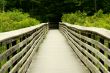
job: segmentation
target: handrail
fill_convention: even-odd
[[[0,33],[0,73],[25,73],[27,70],[32,60],[32,58],[39,46],[42,42],[46,35],[48,31],[48,25],[47,23],[44,23],[34,26],[21,29],[13,31],[2,33]]]
[[[0,42],[4,40],[9,39],[14,37],[19,36],[26,33],[33,31],[31,30],[35,30],[35,29],[40,27],[46,24],[47,23],[42,23],[38,25],[25,28],[12,31],[1,33],[0,34]],[[5,28],[4,27],[4,29],[5,29]],[[7,37],[7,35],[8,35],[8,36]]]
[[[105,38],[110,40],[110,30],[108,30],[103,28],[91,27],[86,27],[77,25],[73,25],[68,23],[62,22],[64,24],[74,28],[78,30],[84,31],[87,32],[85,31],[90,32],[92,32],[97,34]],[[94,31],[94,29],[95,29],[95,30]]]
[[[76,25],[72,25],[68,23],[63,23],[65,22],[61,23],[60,24],[60,28],[59,28],[60,30],[65,36],[69,44],[73,49],[78,56],[81,60],[88,68],[92,73],[110,73],[110,31],[102,28],[91,27],[87,27]]]

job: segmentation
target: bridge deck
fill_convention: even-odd
[[[57,30],[50,30],[48,34],[46,39],[44,41],[42,45],[40,46],[39,50],[34,57],[32,62],[27,72],[28,73],[91,73],[88,70],[78,58],[73,51],[69,46],[66,41],[62,34]]]

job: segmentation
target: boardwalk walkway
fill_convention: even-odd
[[[47,36],[47,37],[42,44],[39,49],[39,50],[34,57],[32,62],[27,72],[28,73],[89,73],[88,69],[84,66],[78,58],[73,51],[69,46],[66,41],[66,40],[61,33],[57,30],[50,30]]]

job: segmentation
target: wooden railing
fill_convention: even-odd
[[[33,55],[35,54],[39,46],[42,42],[46,35],[48,31],[48,27],[47,23],[42,23],[42,24],[35,26],[30,27],[22,29],[9,32],[1,33],[0,34],[0,73],[25,73],[27,70],[32,60]]]
[[[110,73],[110,30],[103,29],[103,28],[87,27],[80,26],[76,25],[72,25],[67,23],[60,23],[60,28],[59,28],[60,30],[65,36],[69,44],[73,49],[82,62],[83,62],[92,73]]]

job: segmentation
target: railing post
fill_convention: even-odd
[[[1,47],[0,50],[1,48],[0,52],[1,50],[0,54],[1,54],[5,51],[7,50],[7,44],[5,43],[1,43]],[[7,58],[4,59],[0,61],[1,65],[2,66],[7,60]]]
[[[87,36],[88,38],[92,38],[91,33],[89,32],[87,32]],[[91,54],[93,53],[89,50],[87,51]],[[89,42],[86,43],[89,45],[91,45],[91,43]]]
[[[20,37],[20,42],[21,42],[27,38],[23,35]],[[21,47],[20,50],[21,51],[28,43],[27,43]]]
[[[95,34],[93,33],[91,33],[91,39],[95,40]],[[95,48],[95,44],[90,45]],[[93,56],[97,56],[93,53],[92,54]]]
[[[69,42],[69,40],[68,35],[69,37],[68,29],[72,27],[70,27],[64,26],[67,28],[65,30],[67,31],[65,32],[66,34],[67,41]]]
[[[110,42],[109,44],[110,41],[108,39],[104,39],[104,45],[110,49]],[[105,51],[104,54],[109,60],[110,58],[110,57]],[[109,70],[107,71],[110,71],[110,67],[106,64],[103,65]]]
[[[13,46],[17,44],[16,40],[12,42],[11,46]],[[17,51],[15,51],[12,55],[11,57],[15,56],[17,53]],[[13,67],[17,64],[17,60],[12,66]]]
[[[94,40],[98,42],[100,41],[100,36],[96,34],[94,34]],[[99,52],[100,50],[100,48],[99,48],[95,45],[94,44],[94,48],[98,50]],[[97,58],[95,59],[100,60],[100,58],[96,55],[94,56]],[[99,70],[100,70],[100,67],[97,63],[96,65]]]
[[[2,52],[2,43],[0,41],[0,55]],[[2,64],[1,60],[0,63],[0,69],[2,65]]]
[[[102,37],[100,37],[100,41],[99,42],[103,44],[104,44],[104,38]],[[98,50],[104,55],[104,51],[102,49]],[[100,61],[104,66],[104,61],[100,59]],[[100,69],[100,70],[102,73],[104,72]]]
[[[7,45],[7,49],[8,49],[12,46],[12,42],[9,42]],[[7,57],[7,61],[13,56],[11,55]],[[8,69],[7,73],[10,72],[10,71],[13,66],[12,66]]]
[[[110,50],[110,41],[108,41],[108,46]],[[110,67],[108,67],[108,71],[110,71]],[[108,56],[109,61],[110,60],[110,56]]]

